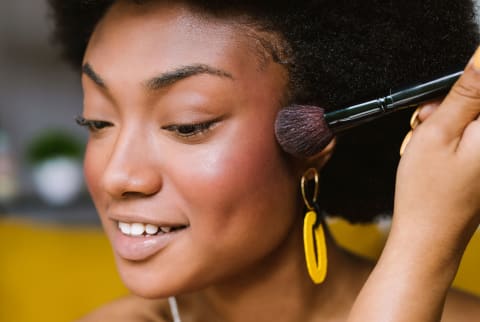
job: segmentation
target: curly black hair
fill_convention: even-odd
[[[266,1],[240,0],[183,0],[188,4],[208,15],[230,18],[247,16],[257,27],[282,37],[289,60],[286,64],[290,80],[290,101],[294,103],[322,106],[328,111],[385,94],[390,90],[413,83],[427,80],[462,69],[476,48],[479,41],[472,0],[365,0],[361,1],[343,0]],[[327,213],[341,216],[352,222],[369,222],[378,214],[388,214],[392,210],[396,169],[399,159],[398,151],[402,138],[408,130],[408,112],[400,112],[382,120],[354,129],[339,137],[334,155],[322,172],[322,191],[320,195],[320,205]],[[62,46],[64,57],[79,69],[90,36],[97,23],[115,0],[50,0],[55,26],[54,36]],[[145,1],[129,0],[140,4]]]

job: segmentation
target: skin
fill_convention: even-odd
[[[154,297],[197,289],[259,263],[284,242],[285,236],[291,234],[298,207],[295,184],[297,175],[276,144],[272,129],[274,117],[280,106],[278,95],[283,89],[285,80],[284,71],[272,63],[260,71],[257,65],[247,64],[254,54],[231,27],[202,22],[200,17],[186,16],[182,8],[162,8],[151,14],[143,7],[138,8],[124,4],[114,6],[92,37],[85,58],[106,85],[100,86],[85,75],[83,79],[85,93],[84,118],[105,121],[113,124],[91,134],[86,153],[85,170],[88,185],[106,232],[110,237],[118,231],[116,219],[123,215],[148,217],[188,225],[182,236],[160,253],[144,262],[130,261],[115,254],[120,272],[127,286],[140,295]],[[157,90],[145,89],[145,82],[160,74],[195,64],[208,65],[227,72],[231,77],[202,74],[191,76]],[[218,119],[208,130],[187,137],[163,127],[180,124],[195,124]],[[252,227],[270,227],[259,234],[252,234]],[[283,203],[277,203],[278,196],[292,196]],[[181,42],[177,37],[180,33],[185,35]],[[131,10],[137,10],[136,15],[130,15]]]
[[[255,41],[236,25],[219,19],[202,17],[181,4],[165,4],[154,2],[139,6],[120,1],[113,6],[95,29],[85,54],[82,81],[85,96],[83,117],[89,121],[91,132],[86,152],[85,171],[87,183],[107,236],[113,240],[118,233],[117,221],[144,218],[169,221],[187,226],[164,249],[141,261],[126,258],[114,249],[118,270],[127,287],[136,295],[108,305],[84,320],[169,321],[169,312],[164,297],[177,294],[183,321],[344,321],[374,265],[341,250],[328,236],[329,276],[321,286],[314,285],[309,279],[304,263],[301,231],[303,206],[298,187],[302,173],[311,166],[321,167],[330,157],[334,143],[310,160],[293,159],[282,152],[275,139],[273,126],[289,77],[282,66],[273,63],[267,52],[260,52]],[[153,78],[186,66],[200,66],[210,65],[210,70],[148,88]],[[214,120],[209,129],[186,137],[171,125],[200,123]],[[454,321],[463,321],[455,311],[459,304],[451,304],[448,309]],[[466,303],[464,295],[454,294],[452,303]]]

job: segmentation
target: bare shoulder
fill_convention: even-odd
[[[120,322],[165,322],[169,321],[170,314],[167,300],[150,300],[131,295],[130,295],[114,301],[103,306],[77,321],[80,322],[114,321]]]
[[[457,290],[451,290],[448,294],[443,315],[442,322],[471,322],[480,321],[480,298],[470,294]]]

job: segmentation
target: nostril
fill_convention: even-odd
[[[126,191],[122,193],[121,196],[123,199],[127,199],[130,198],[130,199],[147,197],[154,194],[154,193],[147,193],[132,191]]]
[[[147,165],[143,164],[137,167],[127,166],[124,162],[121,166],[112,164],[104,171],[102,179],[103,189],[113,198],[119,199],[134,198],[142,198],[156,194],[162,187],[162,178],[157,168],[154,164]]]
[[[100,178],[98,178],[103,186],[104,191],[114,198],[118,199],[143,197],[152,195],[158,192],[162,186],[162,172],[156,156],[145,152],[152,150],[148,140],[139,140],[138,138],[143,136],[132,130],[132,135],[125,133],[118,136],[116,142],[112,145],[111,150],[105,160],[105,166]]]

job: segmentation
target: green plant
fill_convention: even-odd
[[[67,157],[77,159],[82,159],[84,147],[79,139],[64,130],[47,130],[34,137],[28,146],[27,151],[27,160],[34,165],[43,161],[57,157]]]

